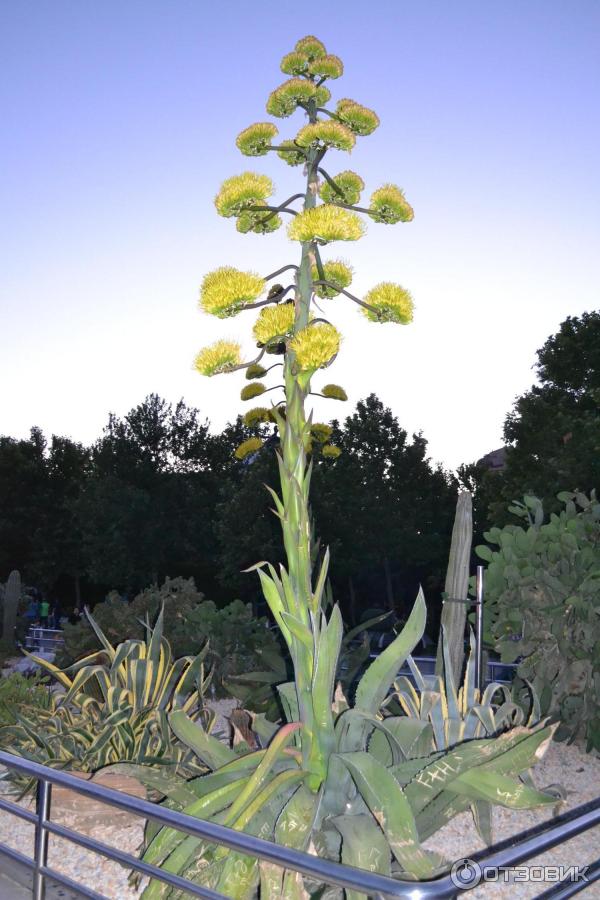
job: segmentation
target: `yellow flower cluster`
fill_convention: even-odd
[[[223,318],[236,314],[248,303],[255,301],[265,289],[265,282],[257,273],[241,271],[231,267],[221,267],[206,275],[203,280],[200,291],[200,305],[204,312]]]
[[[236,139],[236,144],[239,150],[246,156],[259,156],[266,155],[271,145],[273,138],[277,135],[278,131],[277,127],[272,123],[268,123],[259,122],[249,126],[240,133]]]
[[[250,364],[246,370],[245,378],[248,380],[258,379],[263,377],[267,374],[267,370],[259,364]]]
[[[306,242],[315,240],[321,243],[337,240],[359,240],[365,232],[365,226],[356,213],[330,205],[324,204],[319,206],[305,210],[297,215],[288,226],[288,237],[292,240]]]
[[[300,370],[305,372],[313,371],[326,365],[339,352],[340,334],[334,326],[328,323],[318,323],[306,327],[297,333],[290,342],[289,347],[295,354],[295,360]]]
[[[242,401],[246,401],[262,394],[267,390],[263,383],[254,382],[245,386],[240,393],[240,397]]]
[[[323,456],[334,459],[338,458],[341,454],[341,449],[335,445],[327,444],[323,446],[321,451]]]
[[[334,384],[328,384],[321,389],[321,393],[324,397],[341,401],[347,401],[348,397],[346,391],[341,386]]]
[[[338,101],[336,109],[336,114],[341,121],[356,134],[362,136],[370,135],[380,124],[380,120],[374,111],[350,99],[346,98]]]
[[[334,121],[328,120],[305,125],[298,133],[295,140],[298,145],[305,148],[322,145],[340,150],[349,151],[354,147],[356,139],[351,130],[344,125]]]
[[[362,310],[370,321],[391,322],[402,324],[407,324],[412,321],[414,308],[413,300],[409,292],[400,286],[389,282],[384,282],[377,285],[368,292],[364,298],[365,302],[374,307],[378,312],[366,309]]]
[[[299,104],[306,104],[315,97],[318,88],[313,82],[302,78],[296,77],[288,80],[275,89],[269,96],[266,107],[267,112],[271,115],[282,118],[289,117],[296,109]]]
[[[332,55],[325,55],[311,62],[308,70],[310,74],[326,78],[336,79],[342,76],[344,69],[342,60],[338,56]]]
[[[285,140],[280,143],[280,148],[290,148],[288,149],[281,149],[276,151],[279,158],[291,166],[303,165],[306,161],[307,157],[305,152],[302,148],[298,148],[294,141],[290,140]]]
[[[201,375],[210,376],[226,372],[232,367],[240,364],[240,357],[241,349],[239,343],[224,340],[220,340],[214,344],[201,350],[197,355],[194,361],[194,367]]]
[[[272,180],[267,176],[251,172],[245,172],[240,175],[231,177],[224,182],[214,202],[218,213],[225,217],[238,216],[247,207],[257,205],[263,205],[274,191]]]
[[[243,419],[244,424],[249,427],[253,427],[263,422],[271,422],[273,418],[270,410],[265,407],[255,407],[244,414]]]
[[[282,219],[278,214],[272,215],[265,211],[243,211],[237,219],[236,228],[240,233],[245,234],[250,232],[258,234],[267,234],[276,231],[283,223]]]
[[[305,56],[310,61],[320,58],[326,55],[326,49],[323,43],[318,39],[312,35],[308,35],[298,40],[295,46],[295,50]]]
[[[351,283],[352,279],[353,271],[351,267],[341,260],[331,260],[323,264],[324,280],[330,282],[337,287],[333,288],[323,285],[315,285],[314,288],[316,295],[322,298],[332,298],[339,295],[341,289],[348,287]],[[312,275],[313,281],[319,281],[319,274],[316,265],[312,267]]]
[[[394,184],[385,184],[371,195],[369,211],[372,218],[377,222],[387,224],[394,224],[400,222],[410,222],[414,217],[414,211],[405,198],[401,189]]]
[[[297,51],[292,51],[283,57],[280,65],[281,71],[288,75],[297,76],[301,75],[307,72],[309,63],[308,57],[304,54]]]
[[[324,423],[315,423],[310,427],[310,432],[313,439],[319,443],[325,443],[330,439],[332,432],[332,427]]]
[[[360,200],[360,195],[365,186],[362,178],[356,173],[350,170],[346,170],[332,177],[341,192],[341,195],[335,191],[329,182],[325,181],[322,182],[319,189],[319,195],[324,202],[341,202],[351,205],[357,204]]]
[[[291,333],[293,329],[295,313],[294,303],[284,303],[276,306],[268,306],[261,310],[261,312],[253,328],[253,335],[258,344],[264,345],[270,342],[275,338],[285,336]]]
[[[262,448],[263,442],[259,437],[251,437],[238,446],[234,455],[238,460],[242,460],[251,454],[256,452]]]

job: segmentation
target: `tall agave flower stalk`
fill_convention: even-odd
[[[349,169],[332,176],[324,167],[324,158],[333,151],[352,151],[357,137],[371,134],[380,123],[376,113],[352,100],[342,98],[334,109],[328,107],[331,94],[324,83],[343,74],[342,60],[327,53],[319,40],[307,36],[282,60],[281,69],[292,77],[269,95],[267,112],[282,119],[297,111],[304,112],[307,122],[292,139],[273,145],[278,129],[270,122],[253,123],[237,137],[237,146],[245,156],[264,156],[273,151],[289,166],[304,167],[303,189],[278,205],[267,201],[274,189],[269,177],[248,171],[225,181],[214,203],[222,216],[237,218],[238,231],[263,234],[280,228],[283,214],[291,218],[286,234],[299,248],[299,261],[287,263],[265,278],[225,266],[205,276],[201,291],[201,308],[222,318],[261,307],[253,332],[259,351],[257,358],[242,363],[239,343],[223,340],[199,353],[195,366],[204,376],[244,369],[250,382],[241,392],[243,401],[281,387],[284,396],[270,406],[249,411],[246,423],[273,422],[279,431],[280,494],[270,490],[283,531],[287,567],[256,564],[264,595],[290,649],[294,666],[297,707],[302,728],[299,744],[310,790],[317,791],[327,775],[328,760],[334,745],[332,698],[336,665],[342,636],[342,620],[336,605],[328,620],[320,605],[329,563],[326,552],[317,575],[313,575],[309,497],[312,450],[321,444],[321,453],[334,459],[340,451],[327,442],[330,428],[313,424],[306,408],[316,374],[333,362],[340,346],[340,334],[322,312],[313,313],[316,296],[334,308],[340,296],[355,302],[370,321],[408,323],[412,318],[413,304],[409,293],[398,285],[387,282],[375,286],[363,300],[348,292],[353,270],[344,261],[322,259],[321,249],[336,240],[358,240],[365,231],[360,213],[383,225],[410,221],[414,214],[399,187],[387,183],[372,194],[368,208],[358,206],[364,181]],[[266,353],[282,355],[283,385],[267,388],[263,378],[280,363],[265,369],[261,364]],[[329,384],[317,391],[322,396],[343,401],[347,397],[341,386]],[[238,459],[261,448],[261,439],[253,436],[237,449]],[[295,273],[289,286],[267,284],[285,272]]]

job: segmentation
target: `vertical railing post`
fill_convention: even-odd
[[[33,900],[44,900],[45,892],[45,877],[40,868],[47,866],[48,848],[48,832],[45,826],[50,816],[51,792],[52,788],[51,783],[42,778],[38,780],[36,795],[36,810],[37,820],[35,828],[34,845],[34,861],[35,865],[33,883]]]
[[[476,572],[476,648],[475,671],[475,680],[477,689],[480,693],[483,692],[485,679],[483,669],[483,610],[484,588],[484,567],[478,564]]]

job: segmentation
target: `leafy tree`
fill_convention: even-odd
[[[536,368],[539,382],[517,399],[514,408],[505,421],[504,438],[507,445],[506,466],[502,473],[488,472],[475,466],[464,467],[461,476],[474,487],[478,532],[482,532],[486,526],[507,524],[511,519],[506,506],[526,493],[542,498],[546,511],[559,511],[560,505],[556,498],[557,494],[565,489],[585,492],[600,488],[600,312],[595,311],[566,319],[555,334],[549,338],[537,353]]]
[[[0,438],[0,574],[5,575],[11,568],[19,568],[27,580],[41,585],[50,591],[62,576],[77,578],[83,573],[84,561],[81,550],[81,535],[76,512],[76,506],[84,484],[89,464],[89,453],[82,445],[63,437],[53,436],[48,445],[40,429],[32,428],[30,439],[18,441],[7,437]]]
[[[208,424],[199,422],[199,412],[180,401],[175,407],[152,393],[145,401],[121,419],[111,414],[105,433],[92,450],[93,471],[81,501],[79,512],[88,559],[88,570],[96,582],[121,589],[134,590],[163,575],[193,575],[204,585],[212,586],[214,545],[211,517],[218,491],[217,471],[220,452],[208,430]]]

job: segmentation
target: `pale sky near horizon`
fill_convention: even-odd
[[[345,417],[366,394],[376,392],[409,432],[423,430],[432,458],[452,468],[500,446],[503,421],[515,398],[534,382],[535,352],[566,316],[600,308],[600,178],[598,173],[600,70],[600,3],[595,0],[508,0],[502,3],[331,0],[312,18],[297,3],[140,0],[5,0],[0,9],[2,136],[0,140],[0,434],[26,437],[32,425],[88,443],[100,435],[110,410],[123,415],[153,390],[173,402],[182,397],[219,429],[239,411],[243,375],[204,379],[191,370],[196,351],[220,335],[239,336],[249,352],[252,314],[222,322],[205,317],[197,309],[198,288],[204,273],[225,263],[266,273],[298,258],[298,246],[288,241],[283,230],[267,237],[238,235],[233,221],[217,217],[212,201],[222,179],[250,168],[273,176],[280,200],[296,189],[300,173],[273,156],[250,160],[237,153],[234,138],[246,124],[267,119],[264,106],[269,91],[284,79],[278,61],[305,33],[315,33],[345,62],[345,78],[331,84],[334,98],[350,96],[377,110],[383,124],[371,137],[359,139],[351,157],[331,153],[328,170],[356,169],[368,182],[364,198],[385,181],[400,183],[416,211],[413,223],[393,226],[370,225],[363,241],[327,247],[325,255],[352,261],[358,295],[379,281],[395,280],[412,292],[416,306],[415,323],[407,327],[366,323],[354,305],[331,300],[324,308],[346,337],[337,361],[314,386],[333,380],[347,387],[350,403],[316,402],[317,418]],[[303,122],[300,114],[278,122],[281,137],[292,137]]]

